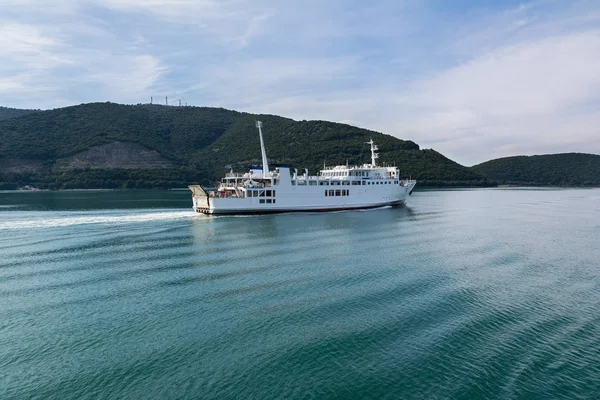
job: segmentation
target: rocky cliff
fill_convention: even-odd
[[[91,147],[89,150],[79,153],[67,158],[57,160],[55,169],[59,171],[69,169],[98,168],[144,169],[165,168],[173,167],[174,163],[160,156],[158,152],[146,148],[138,144],[119,142],[114,142],[109,144]]]

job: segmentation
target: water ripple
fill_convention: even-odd
[[[0,233],[0,398],[342,398],[594,398],[600,390],[600,316],[600,275],[596,272],[600,251],[594,240],[600,235],[599,190],[460,190],[415,192],[408,207],[351,212],[232,217],[208,217],[177,209],[142,210],[20,211],[20,207],[3,209]]]

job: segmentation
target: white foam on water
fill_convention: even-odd
[[[189,211],[174,211],[166,212],[157,212],[137,213],[117,215],[92,215],[54,216],[48,217],[46,213],[40,212],[31,212],[31,218],[0,221],[0,229],[33,229],[63,227],[78,225],[97,224],[126,224],[159,221],[169,221],[181,219],[189,219],[197,217],[195,214]]]

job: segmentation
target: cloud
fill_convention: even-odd
[[[584,0],[569,2],[542,0],[511,6],[511,1],[478,5],[381,0],[375,2],[299,0],[280,2],[269,0],[61,0],[50,2],[38,0],[0,1],[0,94],[6,105],[27,108],[47,108],[92,101],[143,102],[153,96],[180,99],[190,104],[218,106],[252,112],[277,114],[298,119],[321,119],[345,121],[415,141],[425,147],[431,147],[462,163],[469,164],[504,155],[575,151],[600,152],[600,112],[600,3]]]
[[[118,63],[114,63],[114,58],[107,62],[99,64],[86,75],[87,79],[101,87],[106,96],[116,93],[125,98],[130,98],[146,94],[147,95],[152,94],[148,90],[157,82],[165,70],[158,59],[149,55],[139,55],[137,56],[123,56],[118,59]]]
[[[137,50],[134,38],[122,40],[104,20],[89,16],[84,16],[76,14],[82,5],[74,1],[57,2],[54,12],[39,3],[41,8],[31,15],[21,14],[23,9],[37,5],[34,0],[16,2],[10,9],[16,15],[27,15],[23,20],[31,20],[37,23],[25,23],[14,17],[0,17],[0,95],[22,107],[55,107],[88,101],[109,99],[115,101],[129,101],[135,97],[146,95],[145,90],[153,86],[166,69],[156,57]],[[37,12],[47,12],[43,18]]]
[[[52,70],[71,63],[70,55],[62,51],[62,42],[53,35],[36,26],[19,23],[8,23],[0,26],[0,93],[6,97],[19,96],[28,96],[33,99],[46,96],[41,93],[48,93],[55,87],[48,78]]]
[[[484,161],[488,155],[481,149],[491,149],[495,156],[506,156],[518,153],[561,152],[585,149],[579,145],[599,136],[600,73],[600,29],[560,35],[498,48],[428,79],[416,82],[398,101],[398,107],[404,110],[394,129],[399,134],[417,133],[419,140],[447,152],[458,155],[463,162]],[[600,152],[600,147],[586,150]]]
[[[150,20],[157,26],[166,24],[176,27],[185,26],[186,33],[192,32],[196,36],[201,36],[205,38],[234,43],[241,47],[246,46],[252,37],[261,31],[261,23],[265,21],[274,15],[272,8],[263,6],[257,2],[233,0],[91,0],[98,6],[118,12],[123,12],[132,15],[151,16]]]
[[[166,18],[176,17],[195,18],[208,16],[213,17],[221,17],[225,15],[223,4],[228,8],[236,3],[235,1],[225,0],[92,0],[98,4],[110,8],[118,10],[135,11],[143,11],[153,13]]]
[[[247,60],[233,61],[227,65],[215,64],[205,67],[204,72],[205,76],[204,91],[216,99],[230,103],[234,100],[237,106],[245,108],[253,108],[260,107],[265,102],[280,100],[284,97],[296,96],[317,86],[322,88],[334,86],[336,81],[343,80],[353,69],[357,60],[351,57],[329,58],[284,58],[266,57]]]

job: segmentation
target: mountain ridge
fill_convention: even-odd
[[[487,161],[470,167],[475,171],[502,185],[556,186],[600,186],[600,155],[585,153],[570,152],[572,153],[545,154],[541,155],[504,157]]]
[[[399,139],[387,134],[345,124],[323,121],[299,121],[274,115],[248,113],[211,107],[169,106],[143,104],[127,105],[108,103],[90,103],[43,111],[30,112],[0,120],[0,183],[0,188],[12,188],[25,185],[54,189],[66,188],[125,187],[178,187],[193,183],[212,184],[224,174],[224,165],[232,165],[237,171],[251,164],[260,163],[260,146],[254,121],[263,120],[263,131],[269,162],[290,164],[297,168],[308,168],[314,175],[324,164],[362,164],[368,161],[370,155],[365,143],[371,136],[380,148],[380,162],[399,165],[402,174],[418,180],[421,186],[489,186],[490,182],[480,174],[451,160],[434,150],[421,148],[413,141]],[[142,160],[144,152],[160,158],[159,168],[150,168],[146,165],[123,164],[123,157]],[[117,157],[108,150],[112,143],[132,144],[126,149],[116,146],[123,154]],[[122,169],[118,163],[110,164],[111,157],[127,167]],[[80,160],[69,164],[63,160]],[[98,154],[107,154],[103,160]]]
[[[0,107],[0,120],[8,118],[18,117],[32,113],[39,112],[42,110],[24,109],[19,109],[1,106]]]

